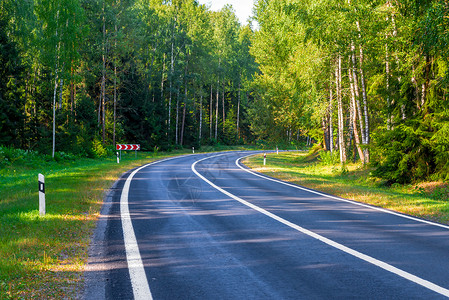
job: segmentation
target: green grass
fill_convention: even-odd
[[[117,165],[115,156],[105,159],[63,159],[57,162],[47,158],[41,160],[34,157],[27,159],[27,153],[21,158],[9,156],[9,160],[14,162],[0,164],[0,299],[50,299],[75,298],[83,283],[83,274],[90,238],[97,220],[105,192],[125,171],[164,157],[192,152],[185,150],[175,152],[158,154],[139,152],[136,159],[134,152],[122,152],[122,161]],[[383,187],[380,181],[369,176],[369,170],[354,164],[347,166],[347,171],[343,173],[339,165],[329,166],[317,163],[315,156],[308,156],[303,153],[289,152],[278,154],[268,154],[267,166],[263,167],[263,159],[261,155],[247,159],[246,164],[269,175],[343,197],[384,207],[442,223],[449,223],[449,204],[447,194],[447,187],[440,187],[429,191],[427,186],[395,186],[391,188]],[[38,215],[38,172],[45,175],[46,186],[47,214],[43,218]],[[248,150],[248,147],[221,147],[203,147],[200,152],[235,150]]]
[[[0,299],[72,299],[77,297],[83,284],[83,273],[86,262],[89,244],[101,207],[106,190],[126,171],[164,157],[192,153],[192,150],[179,150],[168,153],[154,153],[136,152],[122,152],[122,159],[118,165],[115,156],[103,159],[75,158],[69,154],[58,153],[56,161],[47,156],[42,156],[37,153],[0,147]],[[44,217],[39,216],[38,177],[39,172],[45,175],[46,202],[46,213]],[[254,147],[219,146],[203,146],[200,151],[196,150],[195,153],[204,152],[238,150],[248,150]]]
[[[118,178],[125,171],[168,155],[163,153],[158,155],[139,152],[136,159],[134,152],[123,152],[121,163],[117,164],[115,157],[104,159],[80,159],[58,162],[33,158],[32,162],[20,158],[15,163],[4,164],[0,171],[0,299],[51,299],[74,298],[83,282],[82,275],[86,261],[89,243],[102,203],[104,193]],[[40,217],[38,209],[38,173],[45,174],[46,202],[46,216]],[[185,153],[191,153],[191,151],[170,152],[170,156]]]
[[[445,183],[441,182],[424,183],[407,185],[394,185],[389,187],[381,180],[370,175],[370,169],[358,164],[347,164],[344,169],[339,165],[326,164],[318,160],[318,154],[290,152],[275,154],[267,154],[267,165],[263,167],[263,157],[259,155],[248,158],[243,163],[257,171],[283,180],[345,198],[389,209],[444,224],[449,224],[449,189]]]

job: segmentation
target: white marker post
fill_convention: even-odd
[[[44,175],[40,174],[38,175],[39,191],[39,212],[40,216],[44,216],[46,212],[45,205],[45,182]]]
[[[264,162],[263,164],[265,167],[266,163],[266,153],[264,153]]]
[[[116,152],[117,160],[118,165],[120,162],[119,152]]]
[[[278,155],[278,147],[276,145],[276,151]]]
[[[192,147],[192,148],[192,152],[194,155],[195,151],[194,147]]]

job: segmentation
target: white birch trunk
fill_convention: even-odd
[[[203,99],[203,95],[201,95],[200,100],[201,98],[200,103],[200,114],[199,131],[199,142],[201,142],[202,134],[202,109]]]
[[[176,145],[178,145],[179,127],[178,129],[179,115],[179,89],[177,89],[177,93],[176,110],[176,117],[175,132],[176,130],[175,137],[175,141]]]
[[[185,124],[186,109],[187,101],[187,76],[186,78],[187,71],[187,67],[186,65],[184,77],[185,79],[185,89],[184,98],[183,113],[181,126],[181,130],[180,145],[183,145],[183,141]]]
[[[349,74],[350,78],[350,84],[352,100],[351,111],[352,109],[352,118],[351,120],[353,129],[355,144],[357,151],[362,162],[365,164],[365,159],[364,154],[360,146],[360,139],[357,126],[357,116],[358,114],[360,118],[360,112],[358,106],[357,108],[356,99],[356,94],[357,96],[355,82],[351,82],[354,80],[351,80],[351,75],[354,77],[354,74]],[[351,69],[348,69],[348,72],[351,73]]]
[[[359,70],[361,86],[362,97],[363,103],[363,116],[360,113],[359,118],[361,119],[363,118],[365,123],[363,128],[361,124],[362,139],[362,143],[367,146],[370,142],[369,121],[368,110],[367,97],[366,86],[363,68],[364,59],[363,48],[361,44],[359,44]],[[368,163],[369,161],[369,152],[368,148],[364,148],[364,154],[365,162]],[[361,33],[361,29],[359,21],[357,19],[356,24],[358,30],[358,34],[360,41],[362,38]]]
[[[212,139],[213,125],[213,85],[211,84],[210,102],[209,111],[210,109],[210,114],[209,118],[210,122],[210,133],[209,138]]]
[[[237,128],[237,135],[239,140],[240,138],[239,122],[240,116],[240,110],[241,94],[241,90],[240,92],[241,85],[239,81],[238,99],[237,114],[236,126]]]
[[[223,125],[222,123],[223,129],[223,135],[225,132],[225,87],[223,83],[222,98],[222,113],[223,113],[222,115],[223,117],[222,121]]]
[[[105,142],[105,91],[106,61],[106,40],[105,19],[105,4],[103,1],[103,53],[102,58],[103,62],[102,73],[101,94],[102,94],[101,99],[101,106],[102,112],[101,116],[102,122],[102,139],[103,145]]]
[[[344,140],[344,129],[343,108],[341,90],[341,57],[339,54],[338,59],[336,73],[337,98],[338,106],[338,128],[339,142],[340,160],[343,165],[346,161],[346,150]]]
[[[332,83],[332,79],[329,90],[330,91],[329,102],[329,110],[328,108],[329,114],[329,136],[330,152],[333,153],[334,144],[333,139],[333,102]]]
[[[361,133],[362,143],[366,145],[366,135],[363,124],[362,112],[361,107],[360,100],[360,96],[358,83],[357,70],[357,64],[355,52],[355,48],[354,44],[351,45],[351,49],[352,55],[351,54],[352,64],[352,68],[353,86],[355,98],[355,103],[357,111],[360,129],[361,129]]]
[[[172,94],[173,83],[174,67],[174,35],[175,25],[174,23],[172,35],[171,50],[171,55],[170,62],[171,66],[170,69],[170,73],[169,102],[168,121],[168,139],[170,143],[171,120],[171,114]],[[177,143],[177,138],[176,140],[176,145]]]
[[[164,107],[167,108],[166,103],[164,99],[164,81],[165,63],[165,54],[164,52],[163,59],[163,65],[161,77],[161,95],[160,97],[162,102],[163,100],[165,104]],[[168,125],[168,120],[166,120],[166,123],[165,123],[167,127],[166,136],[168,137],[169,128]]]
[[[52,134],[52,155],[53,159],[55,155],[55,132],[56,124],[55,126],[56,116],[56,98],[58,83],[58,68],[56,63],[55,70],[55,81],[53,103],[53,115]]]
[[[114,57],[115,55],[114,64],[114,85],[113,114],[113,144],[115,148],[116,142],[116,117],[117,97],[117,52],[116,54],[117,48],[117,24],[115,24],[115,32],[114,51],[115,49]]]
[[[390,130],[392,126],[391,121],[391,116],[390,112],[391,108],[390,89],[390,84],[389,80],[390,76],[389,55],[388,42],[388,34],[386,34],[385,52],[385,67],[386,83],[387,103],[387,107],[388,111],[387,116],[387,129]],[[386,19],[388,22],[388,17]]]
[[[218,78],[217,87],[216,100],[216,104],[215,127],[215,140],[217,140],[218,134],[218,122],[219,104],[219,80]]]
[[[55,82],[53,100],[53,114],[52,135],[52,158],[54,158],[55,154],[55,139],[56,119],[56,96],[58,84],[58,70],[59,50],[59,43],[58,41],[56,45],[55,62]],[[57,24],[55,33],[56,39],[57,41],[58,37],[58,26]],[[57,12],[57,23],[58,25],[59,17],[59,9]]]

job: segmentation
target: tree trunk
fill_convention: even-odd
[[[340,160],[343,165],[346,161],[346,150],[344,140],[344,129],[343,108],[341,90],[341,57],[339,54],[338,59],[336,71],[336,85],[338,109],[338,130],[339,142]]]
[[[355,110],[354,114],[354,118],[353,125],[355,133],[356,145],[359,156],[363,163],[363,164],[367,164],[365,153],[361,153],[363,152],[360,146],[360,141],[356,124],[356,115],[358,118],[361,132],[362,144],[367,145],[367,141],[365,129],[363,122],[359,91],[357,73],[356,59],[355,52],[355,46],[352,44],[351,48],[352,54],[351,53],[352,65],[353,91],[354,91],[354,101],[353,105]]]
[[[60,89],[59,98],[59,102],[58,109],[62,109],[62,105],[63,91],[63,80],[64,79],[60,78],[60,83],[59,85]],[[61,71],[62,74],[63,70],[63,68]]]
[[[75,86],[73,80],[74,74],[74,70],[72,66],[71,72],[70,89],[70,101],[71,105],[70,106],[71,114],[73,115],[75,108],[75,99],[76,93]]]
[[[225,90],[224,81],[223,83],[222,100],[222,109],[223,115],[222,113],[223,119],[222,117],[223,135],[225,132]]]
[[[179,89],[177,89],[177,94],[176,111],[176,117],[175,132],[176,130],[175,137],[175,144],[178,145],[179,138],[178,140],[179,132],[179,126],[178,128],[179,120]]]
[[[364,57],[362,45],[359,42],[359,70],[361,86],[363,105],[363,110],[364,128],[361,124],[362,138],[362,142],[366,147],[370,141],[369,122],[367,96],[365,79],[363,69]],[[369,161],[369,148],[363,148],[365,161],[367,164]],[[359,40],[362,41],[361,29],[359,21],[357,19],[356,24],[358,31]],[[362,115],[360,113],[359,118],[362,119]]]
[[[352,112],[351,117],[352,115],[351,123],[352,121],[353,132],[355,141],[355,145],[359,156],[362,162],[365,163],[365,160],[363,152],[360,146],[360,139],[357,126],[357,115],[360,114],[356,102],[356,87],[351,77],[354,78],[354,74],[351,74],[351,70],[352,69],[348,68],[349,76],[350,80],[351,96],[352,103],[351,108]]]
[[[430,57],[429,55],[425,55],[425,59],[426,63],[424,70],[424,81],[422,84],[421,104],[421,109],[424,109],[427,96],[427,90],[429,85],[430,79],[430,71],[431,64]]]
[[[236,122],[237,134],[239,140],[240,138],[239,124],[240,112],[240,108],[241,94],[241,90],[240,92],[241,85],[239,81],[238,95],[238,99],[237,114],[237,118]]]
[[[164,106],[164,108],[167,108],[166,103],[164,99],[164,81],[165,63],[165,54],[164,52],[163,58],[163,62],[161,78],[161,94],[160,98],[162,102],[163,100]],[[168,120],[166,120],[166,123],[165,123],[167,127],[166,136],[168,137],[169,128],[168,125]]]
[[[329,92],[330,90],[329,104],[329,110],[328,108],[329,114],[329,138],[330,152],[333,153],[334,144],[333,137],[333,103],[332,84],[332,80],[330,85]]]
[[[355,103],[357,111],[361,132],[362,142],[365,143],[366,138],[363,124],[362,111],[361,112],[360,96],[358,83],[357,68],[357,64],[355,52],[355,47],[353,43],[352,42],[351,49],[352,74],[353,82],[353,87],[355,99]]]
[[[216,105],[215,128],[215,139],[217,142],[218,132],[218,121],[219,103],[219,77],[218,79],[217,86],[216,101]]]
[[[55,81],[53,103],[53,122],[52,127],[53,125],[52,132],[52,156],[54,159],[55,153],[55,132],[56,124],[55,126],[56,116],[56,98],[58,83],[58,68],[56,63],[55,70]]]
[[[402,78],[400,68],[400,63],[397,52],[396,50],[395,52],[396,68],[398,73],[399,73],[397,80],[398,80],[398,85],[401,86],[401,80]],[[395,21],[394,14],[392,14],[391,17],[393,28],[393,37],[396,38],[397,36],[397,29]],[[402,120],[405,120],[406,118],[405,110],[405,106],[402,102],[401,104],[401,114]]]
[[[170,143],[171,120],[171,113],[172,93],[173,84],[174,68],[174,38],[172,35],[171,52],[171,57],[170,61],[171,65],[170,72],[170,81],[169,100],[169,112],[168,125],[169,131],[168,129],[169,134],[168,137]],[[173,36],[174,34],[174,28],[173,30]],[[176,140],[176,145],[177,143],[177,138]],[[176,135],[177,137],[177,133],[176,131]]]
[[[56,97],[58,82],[58,70],[59,50],[59,43],[58,41],[56,45],[55,60],[55,81],[53,103],[53,114],[52,135],[52,156],[54,159],[55,153],[55,139],[56,119]],[[58,27],[57,25],[55,33],[56,39],[58,39]],[[59,20],[59,9],[57,12],[57,24]]]
[[[209,115],[210,123],[210,139],[212,139],[213,125],[213,86],[211,83],[210,103],[210,107],[209,105],[210,113],[210,117]]]
[[[359,46],[360,50],[359,63],[359,70],[361,81],[362,89],[363,111],[363,116],[365,123],[365,127],[360,129],[365,131],[365,138],[363,142],[364,146],[365,144],[364,153],[365,163],[369,163],[369,149],[365,147],[369,146],[370,140],[370,128],[368,112],[368,106],[367,97],[366,86],[363,69],[363,61],[364,59],[363,54],[363,50],[361,46]]]
[[[350,84],[349,89],[351,96],[349,100],[349,117],[348,124],[349,138],[347,142],[347,147],[345,148],[349,151],[347,152],[352,151],[352,145],[353,141],[354,129],[352,123],[353,117],[355,114],[355,110],[353,106],[353,101],[351,100],[355,97],[354,95],[353,80],[351,72],[350,63],[350,59],[349,57],[348,64],[348,76],[349,82]],[[350,158],[350,153],[347,153],[347,157],[349,156]],[[355,153],[355,148],[353,152]]]
[[[199,131],[199,143],[201,143],[202,133],[201,135],[202,131],[202,109],[203,99],[203,95],[201,95],[200,98],[200,114]]]
[[[187,101],[187,76],[186,78],[187,71],[187,67],[186,65],[184,77],[185,79],[185,90],[184,97],[183,114],[181,128],[181,132],[180,143],[181,147],[183,145],[183,141],[185,124],[186,109]]]
[[[322,123],[323,137],[323,142],[325,151],[329,151],[330,148],[329,143],[329,133],[328,124],[326,124],[326,118],[325,115],[322,119]]]
[[[416,79],[415,70],[414,64],[412,62],[412,75],[413,73],[411,80],[415,88],[416,98],[416,104],[419,110],[420,108],[421,110],[420,103],[421,103],[420,98],[420,93],[418,83]]]
[[[186,108],[186,104],[184,101],[183,106],[183,111],[182,122],[181,129],[180,144],[182,147],[183,143],[184,132],[185,124]]]
[[[102,76],[101,91],[102,95],[101,100],[102,112],[101,116],[102,122],[102,139],[103,145],[105,142],[105,136],[106,132],[105,127],[105,88],[106,66],[106,39],[105,18],[105,2],[103,2],[103,53],[102,57],[103,63],[102,72]]]
[[[390,75],[389,56],[388,42],[386,42],[385,45],[385,66],[386,84],[387,104],[387,130],[391,130],[392,125],[391,118],[391,109],[390,88],[390,84],[389,79]],[[386,39],[388,39],[388,34],[386,34]],[[387,19],[388,21],[388,16]]]
[[[170,76],[169,92],[169,96],[168,113],[168,138],[169,144],[171,143],[170,139],[171,125],[171,114],[172,96],[172,76]]]

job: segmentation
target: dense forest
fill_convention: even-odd
[[[392,1],[356,0],[255,0],[253,24],[240,25],[230,5],[216,12],[194,0],[1,0],[0,8],[0,145],[33,150],[51,154],[61,151],[90,156],[100,156],[117,143],[138,143],[147,150],[197,146],[217,143],[232,144],[264,141],[283,144],[314,140],[341,162],[360,161],[375,168],[372,174],[400,183],[426,179],[447,179],[449,168],[448,44],[449,36],[449,3],[445,0],[398,0]]]
[[[159,0],[1,0],[0,5],[0,119],[0,145],[10,145],[18,148],[34,150],[54,155],[56,150],[91,156],[100,156],[117,143],[140,143],[143,150],[167,150],[177,147],[214,143],[233,144],[251,142],[254,138],[246,121],[246,111],[252,96],[248,83],[258,68],[249,52],[253,31],[250,25],[240,25],[231,6],[227,6],[217,13],[193,0],[163,1]]]
[[[254,35],[251,53],[255,58],[262,72],[254,77],[253,88],[261,111],[249,110],[253,130],[257,135],[295,138],[296,134],[309,134],[322,142],[323,147],[339,156],[341,162],[356,160],[371,164],[376,170],[372,173],[393,182],[402,183],[425,179],[436,180],[449,178],[449,124],[448,81],[449,2],[445,0],[397,0],[393,1],[359,0],[258,0],[255,9],[255,16],[260,28]]]

